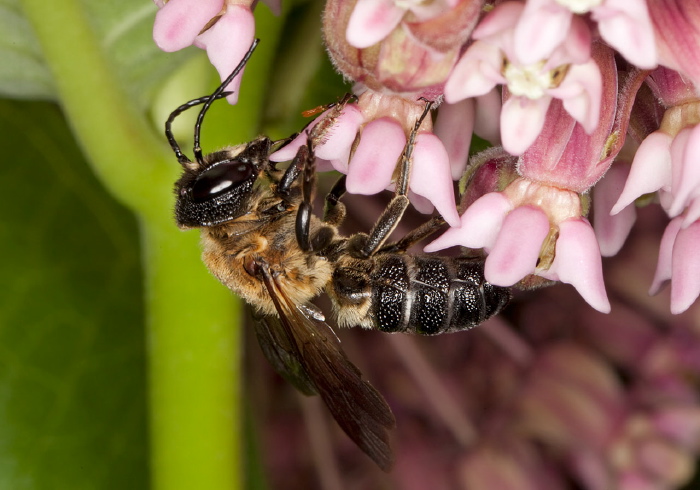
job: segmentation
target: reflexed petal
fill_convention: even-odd
[[[616,164],[611,167],[602,180],[598,182],[593,191],[594,220],[593,225],[600,247],[602,256],[607,257],[615,255],[622,247],[636,219],[636,211],[634,206],[628,206],[612,217],[610,211],[620,193],[629,174],[629,165]]]
[[[156,14],[153,31],[153,38],[157,46],[163,51],[170,52],[182,49],[192,44],[197,36],[208,22],[219,13],[223,5],[223,0],[208,0],[204,1],[186,0],[169,0]]]
[[[530,206],[523,206],[515,209],[506,216],[494,246],[486,259],[484,273],[487,280],[491,283],[498,286],[511,286],[535,270],[543,242],[550,230],[550,223],[543,211],[538,208]]]
[[[512,205],[508,198],[501,193],[488,193],[477,200],[469,207],[461,217],[461,228],[449,228],[445,233],[429,244],[423,249],[427,252],[433,252],[458,245],[473,248],[484,248],[489,249],[493,247],[506,214],[512,210]]]
[[[551,101],[551,97],[544,97],[534,100],[523,97],[511,96],[505,103],[501,112],[501,136],[504,149],[513,155],[519,155],[525,152],[532,144],[540,133],[544,124],[546,113]]]
[[[572,17],[571,11],[552,0],[529,0],[526,4],[523,12],[514,31],[514,46],[517,59],[521,64],[532,64],[540,60],[548,58],[565,38],[568,32]]]
[[[486,16],[485,16],[474,30],[472,34],[473,39],[482,39],[488,37],[499,37],[504,33],[515,27],[522,13],[524,7],[522,3],[514,1],[507,1],[501,3],[497,6]]]
[[[602,262],[599,248],[592,228],[586,219],[581,218],[565,220],[559,224],[560,233],[556,245],[556,253],[555,258],[550,269],[550,273],[554,273],[560,281],[573,285],[586,302],[599,311],[609,313],[611,308],[606,293],[602,273]]]
[[[639,197],[645,194],[655,192],[661,188],[671,186],[671,161],[669,149],[672,139],[668,134],[657,131],[649,135],[641,144],[636,152],[629,176],[620,197],[611,210],[611,214],[615,215]]]
[[[448,224],[453,227],[459,227],[461,223],[456,207],[453,184],[450,172],[449,158],[445,147],[436,135],[429,133],[422,133],[417,136],[412,158],[412,167],[409,186],[411,190],[417,194],[429,199]]]
[[[450,103],[455,103],[463,99],[476,96],[484,95],[493,89],[496,84],[506,82],[501,73],[501,69],[503,61],[503,55],[499,47],[483,42],[474,42],[467,50],[454,68],[445,85],[445,100]]]
[[[349,44],[360,49],[366,48],[377,43],[386,37],[399,23],[407,10],[397,7],[395,0],[358,0],[349,19],[346,34],[346,38]]]
[[[685,128],[678,133],[671,145],[672,184],[673,202],[668,212],[671,217],[679,215],[685,207],[689,205],[690,201],[700,195],[700,124],[691,128]]]
[[[225,14],[208,30],[196,38],[194,44],[202,49],[206,49],[208,57],[218,72],[222,81],[227,78],[241,61],[249,49],[254,39],[255,31],[255,24],[252,12],[248,8],[236,6],[229,6]],[[238,101],[240,83],[243,73],[243,69],[225,89],[234,92],[226,98],[232,105]]]
[[[358,146],[349,164],[346,187],[349,193],[368,195],[375,194],[385,189],[391,182],[394,169],[406,143],[406,137],[400,124],[390,118],[386,117],[372,121],[365,126]]]
[[[606,0],[604,5],[593,10],[592,15],[598,24],[598,29],[603,39],[614,48],[631,63],[642,69],[649,69],[655,67],[657,63],[657,52],[654,32],[645,0]]]
[[[697,250],[700,243],[700,222],[696,222],[687,228],[679,230],[673,245],[672,262],[671,303],[671,313],[676,314],[681,313],[690,307],[700,294],[700,255]]]
[[[452,178],[456,180],[460,179],[465,170],[468,158],[474,121],[475,104],[473,99],[466,99],[455,104],[445,103],[441,105],[435,122],[433,131],[445,145],[449,158]]]
[[[665,230],[660,243],[659,255],[655,274],[649,292],[650,296],[658,293],[665,282],[672,278],[672,258],[674,243],[681,227],[682,218],[678,217],[670,221]]]
[[[343,110],[342,114],[338,117],[327,138],[321,144],[316,147],[315,152],[318,157],[330,160],[338,159],[349,154],[349,151],[356,137],[360,127],[364,121],[364,117],[360,110],[354,105],[348,105]]]
[[[279,150],[273,153],[269,156],[269,160],[273,162],[283,162],[292,160],[296,154],[299,148],[306,143],[308,137],[306,133],[302,132],[295,137],[291,142]]]
[[[700,220],[700,198],[696,198],[692,200],[683,214],[682,228],[686,228],[696,221]]]

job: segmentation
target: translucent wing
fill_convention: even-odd
[[[266,353],[272,364],[288,379],[303,392],[308,392],[302,388],[310,386],[321,396],[339,425],[353,441],[385,471],[391,468],[393,461],[393,454],[390,447],[388,431],[395,427],[395,419],[390,408],[380,393],[365,380],[357,367],[348,360],[335,335],[326,323],[309,314],[308,310],[293,303],[279,286],[265,264],[262,268],[262,277],[279,315],[279,322],[267,320],[261,330],[267,345],[273,344]]]
[[[260,316],[254,313],[254,322],[257,339],[263,353],[275,370],[288,382],[301,392],[308,396],[317,394],[315,386],[296,357],[294,348],[289,341],[289,337],[285,332],[279,318],[270,316]]]

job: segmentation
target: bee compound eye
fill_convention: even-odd
[[[236,187],[250,178],[254,170],[252,164],[239,161],[228,161],[216,165],[206,170],[199,175],[192,186],[192,197],[195,202],[203,202],[223,194]]]

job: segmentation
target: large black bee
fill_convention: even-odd
[[[443,221],[435,217],[396,243],[386,244],[387,238],[397,225],[408,205],[407,191],[411,159],[416,132],[432,106],[428,103],[422,117],[418,120],[402,155],[395,195],[371,231],[344,238],[337,232],[346,210],[339,200],[346,190],[342,177],[327,196],[323,219],[312,214],[311,200],[315,189],[315,166],[314,147],[322,143],[350,97],[328,107],[323,119],[306,132],[308,139],[285,170],[269,160],[269,155],[292,139],[275,142],[262,136],[249,143],[225,148],[203,156],[199,143],[201,122],[212,101],[227,95],[224,88],[242,68],[255,48],[257,40],[239,66],[212,95],[193,100],[175,109],[166,123],[166,135],[184,171],[176,185],[176,223],[182,228],[202,228],[203,259],[215,277],[255,308],[256,332],[261,349],[277,371],[305,395],[319,394],[340,426],[356,444],[384,470],[389,470],[394,460],[388,441],[388,430],[395,426],[395,419],[387,403],[345,356],[338,340],[321,313],[310,301],[325,291],[331,297],[338,325],[374,328],[388,332],[408,332],[430,335],[472,328],[498,312],[510,299],[509,289],[492,286],[483,277],[483,260],[406,254],[408,247],[436,231]],[[183,155],[171,131],[172,121],[183,111],[203,103],[195,128],[194,162]]]

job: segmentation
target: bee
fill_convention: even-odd
[[[412,244],[434,233],[444,222],[437,216],[395,243],[385,244],[409,205],[407,190],[412,152],[417,130],[431,108],[430,102],[416,124],[402,155],[395,195],[370,232],[345,237],[338,233],[346,211],[340,199],[345,192],[345,177],[340,179],[327,196],[323,219],[313,214],[311,205],[316,183],[314,148],[323,142],[351,96],[325,107],[325,115],[315,126],[304,129],[308,139],[287,167],[279,170],[269,156],[294,138],[274,142],[263,135],[248,143],[229,147],[203,156],[200,146],[200,129],[205,114],[212,102],[229,94],[223,90],[248,61],[258,41],[254,42],[243,61],[213,94],[187,102],[174,110],[166,122],[166,136],[184,172],[175,185],[176,196],[175,215],[179,228],[202,228],[203,261],[221,282],[255,308],[255,331],[262,351],[278,373],[306,395],[319,394],[342,429],[381,468],[387,472],[394,462],[388,436],[396,421],[387,402],[346,356],[337,338],[319,309],[310,302],[325,291],[332,301],[339,326],[360,326],[390,332],[435,334],[472,328],[499,311],[510,299],[509,289],[493,286],[484,280],[482,260],[410,255],[405,252]],[[203,104],[195,125],[194,161],[184,156],[172,133],[171,124],[181,112]]]

